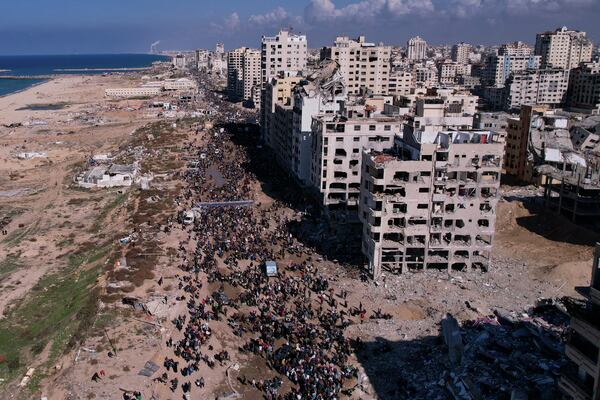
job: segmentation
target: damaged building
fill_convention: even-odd
[[[436,133],[420,132],[416,134],[405,132],[403,138],[396,137],[394,147],[383,151],[368,149],[363,151],[360,212],[359,216],[363,224],[363,252],[367,258],[369,272],[376,278],[384,271],[395,273],[432,268],[448,270],[487,269],[491,252],[495,221],[495,210],[499,196],[500,176],[502,166],[503,144],[497,141],[497,134],[490,131],[444,131]]]
[[[580,301],[572,300],[566,303],[567,308],[571,316],[570,331],[566,346],[566,354],[570,363],[564,368],[559,382],[559,386],[567,398],[578,400],[600,400],[600,245],[597,243],[594,257],[591,283],[590,287],[577,287],[578,292],[585,297],[587,301]]]
[[[136,164],[128,165],[111,164],[109,165],[102,165],[93,167],[75,178],[75,181],[79,186],[87,188],[127,187],[131,186],[136,178],[138,171]]]

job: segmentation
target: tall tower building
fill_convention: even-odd
[[[261,57],[262,83],[265,83],[276,77],[283,72],[300,72],[306,69],[308,52],[307,39],[305,35],[299,35],[293,34],[286,30],[281,30],[277,36],[271,37],[262,36]]]
[[[591,62],[593,44],[586,36],[587,33],[573,30],[568,30],[565,26],[552,32],[539,33],[536,37],[535,54],[541,56],[541,68],[561,68],[569,70],[577,67],[581,62]]]
[[[371,91],[375,94],[387,94],[390,71],[390,67],[391,47],[366,42],[364,35],[355,40],[345,37],[337,37],[333,47],[329,47],[321,49],[321,60],[330,59],[338,62],[340,69],[340,73],[344,79],[347,85],[348,94],[359,94],[363,88]]]
[[[410,60],[418,61],[426,58],[427,46],[427,42],[418,36],[410,39],[407,43],[407,58]]]
[[[455,44],[452,48],[451,55],[452,61],[462,64],[469,64],[469,55],[471,51],[471,45],[461,42],[462,43]]]

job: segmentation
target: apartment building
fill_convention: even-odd
[[[451,60],[460,64],[469,64],[469,56],[471,52],[471,45],[462,42],[457,44],[453,45],[451,53]]]
[[[346,85],[339,69],[339,63],[329,60],[321,63],[316,70],[294,88],[293,101],[292,155],[292,170],[293,174],[301,185],[307,186],[311,185],[312,165],[312,140],[313,134],[312,127],[313,117],[320,115],[333,115],[339,113],[341,109],[341,104],[347,101]]]
[[[520,41],[515,41],[515,42],[504,44],[502,44],[498,50],[498,55],[519,56],[529,56],[533,54],[534,50],[528,45]]]
[[[323,115],[312,118],[312,139],[311,152],[313,156],[312,160],[311,177],[312,186],[319,194],[323,205],[331,209],[357,207],[360,193],[362,150],[367,149],[382,150],[391,146],[395,135],[401,133],[402,119],[383,116],[373,117],[351,117],[340,115]]]
[[[423,39],[418,36],[409,39],[407,43],[407,56],[408,60],[415,61],[420,61],[426,59],[427,53],[427,42]]]
[[[438,73],[439,83],[444,84],[454,84],[457,77],[463,75],[467,76],[471,74],[471,64],[462,64],[454,61],[444,60],[438,64]]]
[[[530,50],[528,54],[525,50],[512,51],[505,48],[499,51],[498,54],[494,54],[487,57],[482,77],[485,85],[497,87],[503,87],[511,74],[521,72],[530,69],[536,69],[540,67],[541,57],[533,55]]]
[[[430,268],[448,270],[466,271],[472,269],[485,270],[489,268],[495,222],[495,213],[499,192],[503,144],[496,141],[496,133],[489,131],[444,131],[435,133],[426,133],[396,138],[394,147],[385,151],[363,150],[362,174],[359,216],[363,224],[362,250],[368,261],[368,270],[375,279],[384,271],[396,274]]]
[[[515,110],[524,105],[532,105],[545,104],[553,106],[558,106],[565,103],[568,88],[569,76],[569,71],[558,68],[540,69],[528,70],[515,73],[508,79],[505,88],[505,101],[504,108],[507,110]]]
[[[301,72],[305,70],[307,65],[308,50],[307,39],[305,35],[296,35],[287,30],[281,30],[276,36],[272,37],[263,36],[261,42],[261,64],[262,82],[266,84],[281,73]]]
[[[436,66],[432,63],[430,64],[420,65],[416,65],[413,72],[415,76],[415,85],[418,87],[430,88],[438,85],[438,70]]]
[[[562,375],[559,381],[559,387],[567,398],[577,400],[600,400],[600,247],[597,243],[593,261],[591,284],[585,288],[577,288],[578,292],[586,298],[586,302],[568,301],[566,305],[571,317],[570,332],[567,342],[565,352],[570,361],[568,365],[561,371]]]
[[[537,34],[535,48],[535,54],[541,56],[541,68],[560,68],[568,70],[576,67],[582,62],[590,62],[592,56],[593,44],[586,36],[586,32],[582,32],[574,30],[569,30],[565,26],[556,30]]]
[[[391,47],[366,42],[364,35],[355,40],[345,36],[336,38],[333,47],[323,48],[321,51],[321,60],[330,59],[338,62],[340,68],[340,72],[346,83],[348,94],[352,95],[356,95],[360,94],[366,90],[370,91],[374,94],[387,94],[391,66],[390,68]]]
[[[395,71],[390,74],[388,82],[388,87],[387,94],[392,95],[407,95],[414,91],[416,85],[413,74],[408,71]]]
[[[228,91],[232,97],[238,100],[256,101],[256,94],[258,90],[260,98],[260,90],[254,87],[260,88],[261,82],[261,51],[243,47],[229,52],[227,58],[227,69]],[[254,105],[258,107],[259,103]]]
[[[569,80],[569,84],[568,103],[571,108],[583,111],[600,113],[600,62],[583,63],[578,67],[571,70]]]
[[[303,78],[299,76],[286,76],[282,73],[280,77],[274,78],[268,83],[263,91],[261,109],[261,122],[262,138],[266,145],[269,146],[280,165],[287,167],[291,172],[291,159],[292,153],[291,149],[292,135],[293,93],[294,88]]]

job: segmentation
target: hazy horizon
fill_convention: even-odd
[[[212,48],[216,42],[223,42],[228,49],[244,45],[257,47],[263,34],[274,35],[282,27],[292,27],[297,31],[307,34],[310,48],[317,48],[330,44],[337,35],[357,36],[362,33],[371,42],[384,42],[391,45],[404,45],[408,38],[418,35],[434,45],[461,42],[489,45],[515,41],[534,42],[536,33],[565,26],[587,32],[590,39],[597,43],[600,37],[600,25],[596,22],[600,11],[600,0],[306,0],[297,2],[268,0],[232,0],[225,2],[181,0],[173,5],[155,0],[132,0],[127,2],[108,0],[98,3],[81,2],[74,0],[58,0],[51,2],[34,0],[27,2],[5,4],[0,19],[0,55],[141,54],[148,53],[152,42],[160,41],[159,50],[191,50],[197,48]]]

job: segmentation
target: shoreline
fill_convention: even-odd
[[[36,87],[37,86],[50,82],[57,78],[48,78],[50,79],[45,79],[20,89],[3,94],[0,94],[0,99],[2,99],[12,95],[18,94],[28,90]],[[36,79],[31,79],[34,80]]]

